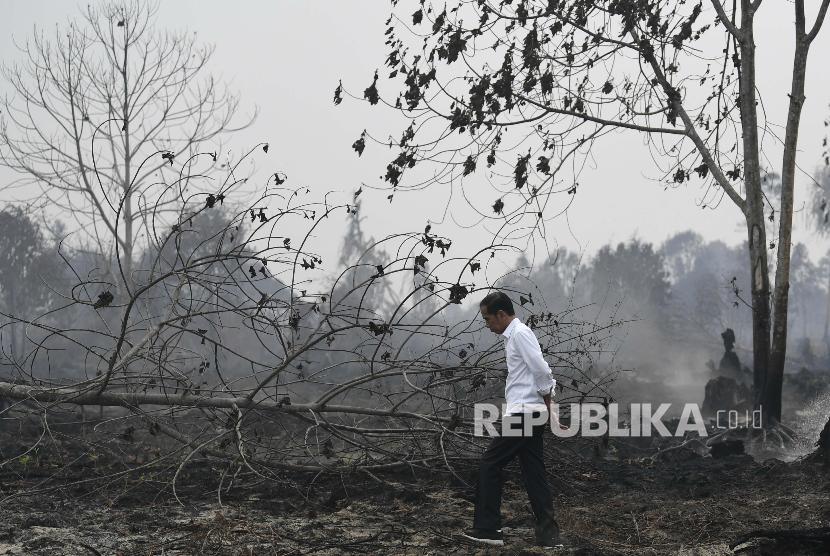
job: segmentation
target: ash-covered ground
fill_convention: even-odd
[[[371,474],[359,471],[341,476],[281,472],[279,480],[264,480],[243,469],[236,477],[222,476],[227,464],[194,456],[173,480],[181,460],[163,460],[143,469],[159,452],[142,432],[118,436],[89,429],[83,443],[54,425],[46,431],[36,419],[25,424],[4,420],[1,441],[3,461],[16,453],[29,452],[0,467],[0,555],[151,555],[459,554],[543,554],[534,545],[531,512],[516,463],[507,468],[503,507],[505,547],[485,550],[467,542],[457,534],[472,523],[475,461],[453,473],[412,468]],[[677,449],[678,439],[611,439],[606,449],[598,439],[549,437],[546,441],[548,470],[565,547],[556,554],[732,554],[734,549],[745,554],[827,554],[830,527],[830,469],[818,462],[772,458],[760,462],[745,454],[711,456],[696,442]],[[749,534],[747,543],[734,544]]]

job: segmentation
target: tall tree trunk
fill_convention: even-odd
[[[805,98],[804,92],[807,56],[810,42],[806,39],[804,5],[803,0],[795,0],[796,20],[796,34],[791,89],[783,153],[781,203],[779,218],[778,247],[773,300],[773,333],[769,367],[762,398],[762,413],[765,422],[772,424],[781,420],[781,408],[783,378],[787,346],[788,302],[792,231],[792,220],[796,163],[796,153],[801,112]]]
[[[124,220],[125,231],[124,238],[124,253],[122,262],[126,291],[132,290],[132,268],[134,244],[133,230],[132,183],[131,161],[132,157],[130,135],[130,87],[128,75],[129,34],[131,22],[125,19],[124,31],[123,64],[121,69],[123,92],[122,106],[124,163],[124,170],[122,191],[124,196],[122,216]]]
[[[134,248],[133,225],[133,209],[131,200],[131,191],[129,191],[129,182],[125,182],[124,193],[123,211],[122,216],[125,228],[123,246],[123,250],[121,258],[121,265],[124,276],[125,292],[125,298],[132,287],[133,255]],[[124,172],[129,176],[129,160]]]
[[[754,404],[757,409],[761,401],[768,367],[770,346],[770,291],[766,236],[761,186],[758,127],[755,87],[755,50],[753,25],[754,15],[750,0],[741,0],[741,37],[739,43],[740,52],[739,101],[744,157],[744,178],[746,193],[746,210],[745,215],[747,226],[751,275],[753,334],[753,380]]]

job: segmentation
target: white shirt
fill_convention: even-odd
[[[505,338],[506,363],[508,371],[505,386],[506,413],[518,413],[527,412],[529,408],[523,408],[523,404],[539,404],[544,407],[543,395],[552,394],[556,383],[549,366],[543,357],[540,345],[533,331],[516,317],[514,318],[502,334]]]

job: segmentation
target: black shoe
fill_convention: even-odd
[[[564,548],[564,545],[558,537],[556,538],[547,539],[543,540],[537,539],[535,545],[544,549],[559,549]]]
[[[504,545],[502,530],[486,530],[473,528],[467,530],[462,533],[462,536],[474,541],[485,544],[500,546]]]
[[[563,548],[564,546],[560,539],[560,530],[558,524],[555,520],[546,527],[541,527],[537,526],[535,533],[535,545],[547,549]]]

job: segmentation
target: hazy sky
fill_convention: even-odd
[[[371,145],[359,160],[350,146],[365,127],[376,136],[399,135],[404,123],[397,113],[347,98],[336,108],[332,102],[333,90],[341,77],[346,88],[357,93],[369,85],[374,69],[382,66],[386,55],[383,32],[391,4],[382,0],[276,1],[162,0],[159,21],[170,28],[194,30],[202,41],[216,43],[212,71],[241,93],[243,109],[260,108],[260,116],[251,128],[233,138],[231,145],[238,151],[265,139],[270,142],[275,156],[270,161],[294,182],[321,192],[331,189],[353,192],[362,182],[378,184],[390,152]],[[551,226],[550,244],[591,253],[606,242],[626,240],[633,235],[658,243],[676,232],[692,228],[709,240],[720,239],[732,245],[746,239],[739,211],[725,198],[717,209],[699,207],[702,190],[694,183],[667,192],[653,179],[659,176],[639,136],[627,133],[605,138],[594,152],[593,163],[580,177],[581,188],[567,215]],[[756,29],[759,61],[759,86],[770,122],[784,122],[792,47],[792,3],[784,0],[764,0]],[[810,173],[819,162],[830,98],[830,72],[826,71],[825,55],[830,45],[830,21],[812,47],[799,147],[801,166]],[[441,194],[398,196],[391,205],[380,192],[364,191],[364,212],[370,217],[365,227],[377,238],[399,231],[422,230],[428,219],[441,220],[443,211]],[[4,62],[18,57],[11,39],[24,40],[35,24],[48,28],[75,13],[87,3],[51,0],[4,0],[0,28],[0,55]],[[795,214],[794,240],[807,243],[814,261],[823,255],[829,245],[806,229],[799,214]],[[435,228],[454,238],[459,252],[479,244],[482,236],[476,229],[459,231],[450,223]],[[799,175],[796,196],[796,211],[807,199],[808,178]],[[329,241],[321,254],[330,261],[336,260],[337,241]],[[8,179],[8,172],[0,169],[0,179]]]

